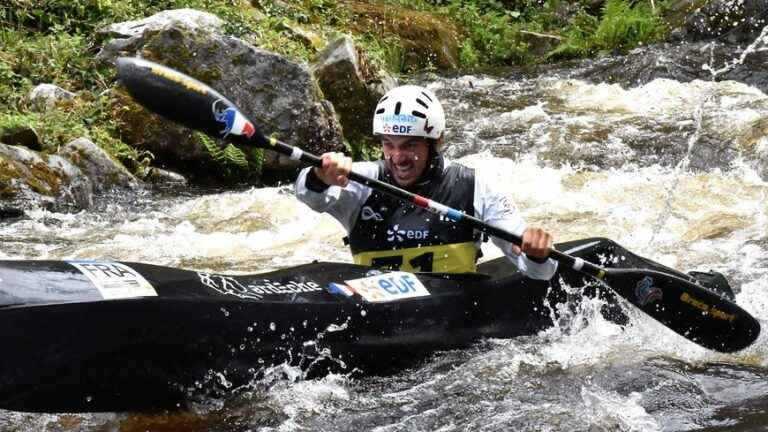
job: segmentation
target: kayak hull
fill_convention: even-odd
[[[5,352],[0,358],[0,408],[24,411],[62,412],[139,410],[174,408],[198,394],[212,395],[259,378],[266,368],[284,363],[300,366],[311,374],[323,374],[328,368],[370,374],[388,373],[416,363],[437,350],[460,348],[485,337],[511,337],[533,334],[552,325],[552,305],[566,300],[567,295],[558,283],[560,278],[573,287],[585,285],[583,275],[563,270],[552,282],[530,280],[515,271],[504,257],[479,265],[484,275],[417,275],[430,296],[374,303],[328,291],[327,285],[370,276],[371,268],[349,264],[315,263],[258,275],[218,275],[137,263],[122,263],[142,276],[155,289],[156,296],[105,300],[82,270],[72,263],[53,261],[0,261],[0,340]],[[574,250],[573,254],[594,260],[615,244],[601,239],[588,239],[559,245],[560,250]],[[631,255],[626,264],[653,266],[649,261]],[[606,312],[621,320],[621,313]]]

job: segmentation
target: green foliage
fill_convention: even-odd
[[[9,130],[21,127],[33,128],[37,133],[44,151],[56,152],[57,148],[78,137],[86,137],[98,143],[112,154],[123,159],[135,159],[140,154],[134,150],[132,152],[127,145],[116,138],[119,123],[113,120],[107,108],[109,101],[109,95],[97,97],[84,90],[75,100],[63,102],[51,109],[41,112],[26,110],[6,109],[0,112],[0,131]]]
[[[12,112],[4,112],[0,113],[0,136],[12,131],[22,128],[33,128],[38,122],[37,116],[31,113],[21,113],[10,111]]]
[[[195,135],[196,141],[200,144],[223,171],[224,177],[240,177],[249,173],[255,173],[260,172],[263,161],[263,152],[259,149],[254,149],[251,153],[252,160],[250,162],[244,152],[238,148],[231,144],[227,144],[222,149],[217,141],[202,133],[196,131]]]
[[[252,3],[258,6],[270,17],[289,20],[297,23],[322,25],[331,26],[342,26],[348,21],[348,16],[347,9],[337,0],[304,0],[287,2],[285,1],[263,0],[253,0]]]
[[[564,42],[555,49],[547,54],[546,59],[553,59],[588,56],[597,52],[626,52],[638,46],[655,42],[663,39],[666,29],[662,20],[656,11],[651,8],[650,3],[642,2],[633,3],[627,0],[607,0],[604,4],[602,10],[602,16],[598,18],[588,14],[583,9],[578,11],[561,33],[565,38]],[[659,1],[659,10],[664,4]]]
[[[356,42],[362,47],[367,57],[373,64],[376,68],[393,71],[401,71],[405,69],[406,55],[406,51],[400,39],[392,35],[388,35],[385,37],[376,37],[370,33],[363,36],[356,38]]]
[[[345,141],[344,143],[347,150],[353,160],[366,160],[370,161],[382,158],[381,147],[376,140],[372,140],[370,141],[351,142]]]
[[[287,22],[284,18],[268,16],[260,21],[259,26],[254,32],[248,35],[242,35],[243,39],[265,50],[274,52],[294,59],[305,60],[309,58],[311,54],[310,49],[300,42],[286,37],[285,33],[286,29],[285,24]]]
[[[554,49],[546,54],[545,58],[548,60],[554,60],[566,58],[573,58],[584,57],[590,54],[593,48],[592,36],[599,23],[597,18],[580,9],[574,16],[568,26],[564,28],[561,34],[564,38],[564,41]]]
[[[470,68],[487,66],[530,63],[535,60],[529,52],[529,48],[520,35],[520,31],[541,31],[545,22],[550,21],[547,13],[536,13],[536,2],[530,1],[524,1],[517,9],[508,9],[503,2],[492,0],[481,0],[473,1],[451,0],[442,3],[447,3],[445,9],[450,17],[461,24],[468,34],[468,38],[461,43],[460,52],[460,60],[463,67]]]
[[[16,93],[30,88],[40,83],[52,83],[72,91],[105,86],[104,74],[110,74],[96,65],[85,37],[63,33],[40,34],[36,33],[28,34],[21,31],[6,29],[0,32],[3,49],[0,53],[0,74],[4,77],[5,91]],[[0,90],[0,101],[7,102],[12,99],[11,95]]]
[[[480,65],[480,57],[471,40],[466,40],[462,42],[460,47],[459,60],[461,64],[466,68],[474,68]]]
[[[72,34],[90,35],[97,29],[108,24],[142,18],[167,9],[191,8],[209,12],[222,18],[227,24],[227,30],[236,35],[241,35],[255,31],[258,22],[248,1],[242,0],[8,0],[9,6],[0,6],[0,21],[12,28],[22,28],[45,33],[62,31]]]
[[[661,18],[652,11],[650,4],[644,2],[640,2],[633,5],[627,0],[607,0],[603,7],[603,17],[594,35],[594,43],[596,48],[604,51],[619,50],[625,52],[640,45],[656,41],[662,38],[664,34],[664,26]]]
[[[517,29],[510,28],[510,23],[508,17],[496,11],[484,11],[475,3],[463,3],[455,0],[448,8],[449,14],[461,23],[468,32],[468,38],[462,42],[460,59],[464,67],[474,67],[480,64],[487,64],[504,63],[508,48],[512,45],[509,42]]]

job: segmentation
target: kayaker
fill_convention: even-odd
[[[519,235],[523,240],[522,248],[494,237],[494,242],[519,269],[533,279],[551,279],[558,264],[547,257],[553,240],[551,234],[539,227],[527,226],[514,204],[474,170],[448,160],[443,156],[445,121],[443,108],[434,93],[424,87],[408,85],[392,89],[377,103],[373,119],[373,132],[380,140],[383,160],[375,162],[354,162],[342,153],[330,152],[322,155],[323,168],[305,168],[298,177],[295,186],[296,196],[315,211],[329,213],[343,225],[349,235],[345,238],[351,249],[355,263],[411,271],[455,272],[474,272],[480,253],[481,236],[471,228],[454,223],[428,211],[403,202],[348,179],[349,170],[390,183],[459,210]]]

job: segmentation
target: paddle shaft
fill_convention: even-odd
[[[407,191],[399,187],[351,171],[347,177],[351,180],[404,201],[447,217],[455,222],[474,228],[484,233],[507,241],[519,246],[523,242],[520,237],[508,231],[491,225],[473,216],[463,213],[419,195]],[[594,277],[602,279],[606,271],[599,266],[550,248],[549,257],[568,267]],[[322,168],[322,159],[315,155],[275,139],[269,139],[267,148],[318,168]],[[260,137],[252,139],[257,146],[263,147],[264,140]]]

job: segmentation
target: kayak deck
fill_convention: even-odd
[[[209,372],[219,372],[236,385],[258,377],[263,368],[285,362],[311,368],[318,374],[331,367],[371,374],[386,373],[412,364],[437,350],[463,347],[483,337],[510,337],[533,334],[552,325],[551,305],[566,301],[567,295],[557,282],[561,278],[571,286],[584,286],[584,276],[568,270],[560,270],[552,282],[531,280],[519,274],[504,257],[480,264],[478,275],[417,274],[429,296],[374,303],[328,291],[328,285],[371,276],[371,268],[349,264],[318,262],[262,274],[235,276],[191,271],[138,263],[69,262],[51,261],[0,261],[0,340],[5,352],[0,358],[0,408],[28,411],[110,411],[172,408],[185,401]],[[602,239],[587,239],[558,245],[559,249],[593,261],[617,252],[615,243]],[[670,270],[621,250],[623,265]],[[625,319],[618,305],[605,311],[617,321]],[[150,287],[124,273],[130,271],[137,273]],[[143,296],[115,298],[109,296],[134,292]],[[99,271],[107,275],[108,283],[95,278]],[[600,289],[599,294],[611,298],[611,291]]]

